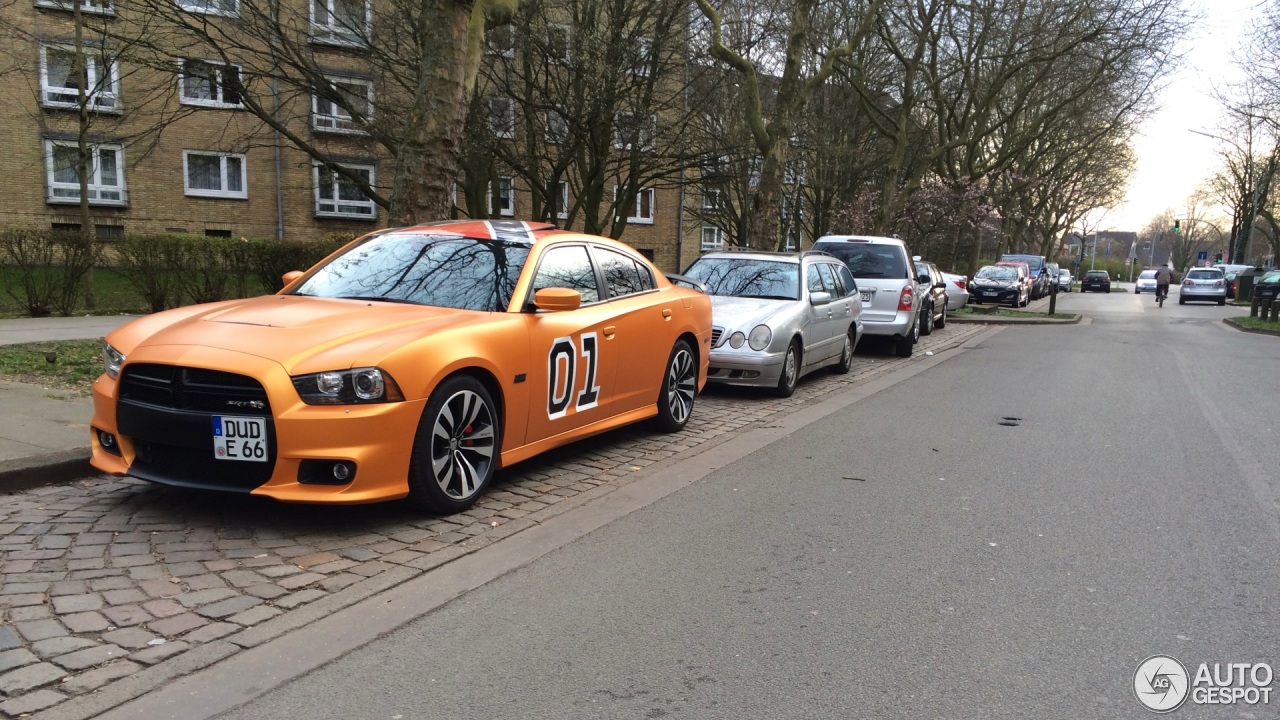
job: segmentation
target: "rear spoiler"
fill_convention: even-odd
[[[674,273],[664,273],[665,277],[672,283],[676,285],[692,288],[704,294],[707,294],[707,288],[703,283],[692,278],[682,275]]]

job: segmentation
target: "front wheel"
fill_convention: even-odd
[[[948,306],[944,305],[941,316],[935,323],[935,327],[939,329],[945,328],[947,320],[947,307]]]
[[[691,415],[697,392],[697,368],[693,352],[687,341],[682,339],[676,342],[670,354],[657,404],[658,414],[655,420],[657,427],[664,432],[678,432],[686,426]]]
[[[471,376],[456,376],[445,381],[431,394],[414,439],[408,478],[410,502],[427,511],[440,514],[453,514],[469,508],[485,490],[496,470],[500,445],[500,420],[495,403],[484,385]]]
[[[933,329],[933,308],[930,306],[922,311],[921,320],[920,334],[925,336],[930,335]]]
[[[794,392],[798,383],[800,373],[799,358],[799,351],[794,340],[788,347],[783,359],[783,362],[778,383],[774,389],[774,395],[781,398],[790,397]]]

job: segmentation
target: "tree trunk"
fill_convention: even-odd
[[[413,107],[407,123],[408,130],[398,150],[390,203],[392,224],[408,224],[447,219],[450,215],[454,185],[462,154],[462,136],[467,114],[465,79],[468,50],[468,30],[474,3],[468,0],[423,0],[419,13],[419,36],[423,38],[424,48],[418,64]]]

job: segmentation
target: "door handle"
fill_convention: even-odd
[[[612,339],[616,332],[616,326],[607,326],[602,329],[603,334],[606,339]]]
[[[668,308],[664,308],[662,311],[663,319],[670,320],[672,316],[672,310]]]

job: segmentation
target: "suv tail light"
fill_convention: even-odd
[[[911,311],[913,308],[913,292],[910,286],[902,288],[897,310],[902,311]]]
[[[1216,280],[1214,287],[1224,287],[1224,283],[1222,280],[1218,280],[1217,282]]]
[[[1193,284],[1190,279],[1184,279],[1184,280],[1181,284],[1185,287],[1189,287],[1193,285]]]

